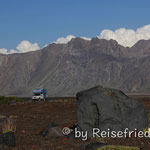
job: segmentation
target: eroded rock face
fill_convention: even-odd
[[[82,130],[83,131],[88,131],[89,135],[93,134],[92,133],[93,128],[98,128],[102,131],[108,131],[108,129],[110,129],[114,131],[124,131],[126,127],[130,129],[128,130],[135,130],[135,128],[142,130],[148,126],[148,117],[147,112],[144,106],[138,102],[131,98],[130,98],[121,91],[114,89],[108,88],[104,88],[100,86],[99,86],[77,93],[76,98],[77,96],[77,118],[78,128]]]
[[[20,54],[4,55],[0,54],[0,94],[6,96],[10,95],[24,97],[32,97],[32,90],[36,87],[45,87],[48,91],[48,95],[52,97],[56,97],[75,96],[77,92],[92,87],[96,86],[100,84],[104,86],[121,89],[126,92],[141,93],[149,93],[150,85],[150,40],[142,40],[137,42],[133,47],[129,48],[121,46],[117,42],[113,40],[109,40],[94,38],[90,41],[79,38],[75,38],[66,44],[57,44],[53,43],[46,47],[41,50]]]

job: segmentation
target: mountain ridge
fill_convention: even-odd
[[[49,45],[41,50],[20,54],[21,53],[5,55],[0,54],[0,95],[31,96],[33,89],[37,87],[44,87],[48,89],[48,96],[74,96],[78,91],[86,89],[94,86],[101,85],[114,88],[120,89],[126,92],[149,92],[150,86],[150,40],[144,40],[138,41],[135,45],[130,48],[121,46],[114,40],[109,40],[94,38],[90,41],[79,38],[75,38],[66,44],[57,44],[53,43]]]

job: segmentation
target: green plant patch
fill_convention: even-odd
[[[23,102],[24,100],[18,97],[10,96],[11,97],[0,96],[0,104],[10,104],[11,100],[13,100],[17,102]]]
[[[98,150],[140,150],[140,148],[136,147],[122,146],[108,145],[107,146],[103,146],[97,149]]]

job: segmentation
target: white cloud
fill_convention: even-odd
[[[33,44],[30,42],[25,40],[23,41],[19,44],[17,45],[16,50],[12,49],[9,51],[8,50],[4,48],[0,49],[0,53],[5,54],[21,53],[25,53],[26,52],[39,50],[40,48],[37,43],[33,43]]]
[[[39,50],[40,48],[37,43],[35,43],[33,44],[28,41],[25,40],[23,41],[19,44],[18,45],[16,48],[19,52],[23,53],[26,52]]]
[[[143,39],[146,40],[150,39],[150,25],[145,25],[147,26],[144,26],[140,28],[139,28],[135,31],[131,29],[121,28],[114,31],[106,29],[102,31],[98,37],[98,38],[102,39],[106,39],[108,40],[113,39],[117,41],[120,45],[127,46],[131,47],[132,46],[138,41]]]
[[[48,44],[46,44],[42,47],[44,48],[48,46]]]
[[[1,54],[8,54],[8,50],[4,48],[1,48],[0,51]]]
[[[114,31],[108,29],[102,30],[102,31],[99,36],[96,36],[100,39],[104,39],[108,40],[113,39],[117,41],[120,45],[131,47],[132,46],[138,41],[143,39],[146,40],[150,39],[150,24],[139,28],[135,31],[131,29],[121,28]],[[0,53],[5,54],[21,53],[25,53],[26,52],[39,50],[41,48],[38,45],[38,43],[32,43],[26,40],[24,40],[19,44],[17,45],[16,50],[12,49],[8,51],[7,49],[3,48],[0,49]],[[61,44],[65,44],[72,40],[73,38],[77,38],[73,35],[67,35],[69,36],[59,38],[54,42],[52,43]],[[79,37],[85,40],[91,40],[91,38],[85,37]],[[43,48],[47,46],[49,45],[45,45]]]
[[[65,44],[72,40],[73,38],[77,38],[73,35],[67,35],[69,36],[59,38],[54,42],[52,43],[61,44]],[[91,38],[85,37],[79,37],[85,40],[91,40]]]
[[[70,40],[76,37],[73,35],[68,35],[68,36],[64,38],[64,37],[59,38],[54,42],[52,43],[61,44],[65,44],[69,42],[70,41],[72,41]]]
[[[12,49],[8,52],[10,53],[8,54],[19,53],[19,51]]]
[[[92,38],[84,37],[79,37],[81,38],[85,40],[86,40],[90,41],[91,39]]]
[[[142,40],[142,39],[146,40],[150,39],[150,24],[148,25],[146,25],[137,29],[136,31],[132,29],[120,28],[114,31],[108,29],[102,30],[102,31],[99,36],[96,36],[100,39],[104,39],[108,40],[112,39],[115,40],[121,45],[126,47],[126,46],[130,47],[134,45],[134,44],[140,40]],[[61,44],[65,44],[69,42],[72,38],[76,38],[75,37],[74,35],[69,35],[66,37],[58,38],[55,43],[58,44],[58,43]],[[85,37],[79,37],[85,40],[91,40],[91,38]]]

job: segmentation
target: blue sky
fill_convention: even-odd
[[[115,30],[123,27],[129,29],[133,29],[135,30],[140,27],[150,24],[150,8],[150,0],[0,0],[0,48],[15,49],[18,44],[23,40],[27,40],[33,43],[37,42],[40,48],[41,47],[54,41],[60,37],[64,37],[71,34],[77,37],[83,36],[92,38],[98,36],[103,29]]]

